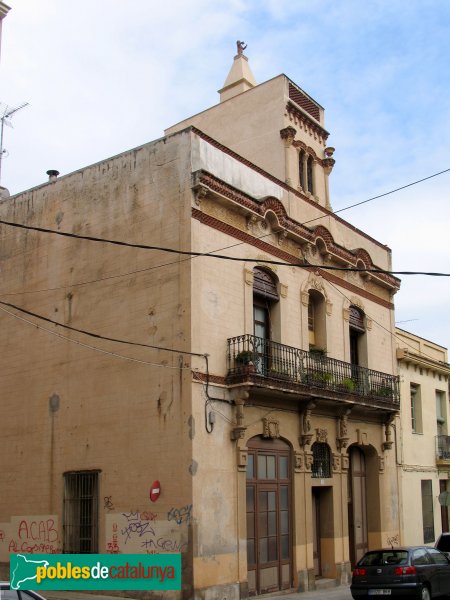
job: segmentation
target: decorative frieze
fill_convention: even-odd
[[[262,434],[264,438],[276,439],[280,437],[279,425],[279,421],[275,419],[271,418],[263,418],[263,434]]]

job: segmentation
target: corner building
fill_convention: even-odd
[[[332,213],[327,182],[334,164],[322,107],[284,74],[257,86],[240,48],[221,92],[221,103],[167,130],[164,138],[51,181],[1,202],[1,220],[55,231],[149,246],[154,250],[6,226],[1,226],[2,430],[0,449],[4,493],[0,496],[0,558],[7,567],[8,552],[183,552],[183,590],[172,597],[237,599],[274,591],[315,589],[324,581],[347,582],[352,563],[368,548],[386,544],[400,535],[397,469],[393,430],[399,409],[392,300],[400,282],[390,275],[348,270],[392,267],[389,249]],[[157,248],[182,251],[181,256]]]

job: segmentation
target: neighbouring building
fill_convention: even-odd
[[[411,545],[422,544],[434,544],[441,531],[449,531],[450,478],[450,418],[448,393],[449,385],[450,367],[446,348],[403,330],[396,328],[397,354],[399,369],[402,405],[400,429],[397,433],[398,445],[398,459],[402,466],[401,481],[401,494],[403,543]]]
[[[0,53],[1,55],[1,50],[2,30],[2,24],[3,20],[6,16],[10,9],[10,7],[5,4],[2,0],[0,0]]]
[[[394,442],[400,404],[396,357],[393,298],[400,280],[388,274],[366,272],[372,268],[391,269],[391,250],[331,212],[328,180],[335,161],[324,124],[324,109],[284,74],[257,86],[240,43],[218,105],[166,131],[166,137],[64,176],[50,172],[51,181],[0,202],[1,220],[27,225],[28,229],[1,225],[0,349],[2,358],[1,435],[0,558],[7,566],[8,552],[183,552],[183,598],[238,598],[284,589],[313,590],[324,580],[347,582],[352,563],[367,549],[400,538],[398,449]]]

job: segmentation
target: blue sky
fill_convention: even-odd
[[[335,210],[450,168],[450,81],[448,60],[450,37],[450,2],[446,0],[343,0],[333,3],[320,0],[225,0],[174,0],[165,3],[152,0],[94,0],[85,6],[64,0],[6,0],[12,9],[4,21],[0,79],[0,101],[13,107],[27,101],[31,104],[13,117],[14,129],[6,128],[4,144],[9,154],[2,162],[2,182],[13,194],[47,181],[46,170],[58,169],[62,175],[161,136],[167,127],[218,102],[217,90],[222,86],[233,60],[236,38],[248,43],[246,53],[257,82],[262,82],[283,72],[325,107],[325,125],[330,134],[328,143],[336,148],[336,164],[330,180],[332,205]],[[396,269],[450,272],[450,172],[340,215],[392,248]],[[446,346],[450,345],[450,278],[402,277],[402,290],[395,296],[399,326]]]

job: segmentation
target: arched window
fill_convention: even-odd
[[[279,298],[276,276],[270,271],[256,266],[253,271],[253,311],[254,333],[255,338],[254,342],[256,351],[258,356],[257,367],[258,371],[264,373],[269,371],[271,359],[271,346],[270,341],[273,335],[273,327],[275,308],[278,304]]]
[[[313,174],[313,160],[311,156],[309,156],[307,162],[307,190],[312,194],[314,193]]]
[[[309,343],[310,349],[317,349],[326,350],[326,305],[324,296],[316,290],[309,290],[308,309],[308,321]]]
[[[306,188],[305,184],[306,172],[305,165],[306,155],[304,150],[301,150],[299,154],[299,180],[300,186],[304,191]]]
[[[349,321],[350,343],[350,361],[352,365],[361,365],[365,366],[366,358],[365,345],[364,343],[366,330],[365,325],[365,316],[362,310],[355,306],[350,306],[349,311]]]
[[[315,442],[312,446],[313,459],[312,470],[312,478],[327,478],[331,477],[331,453],[328,444],[321,442]]]

